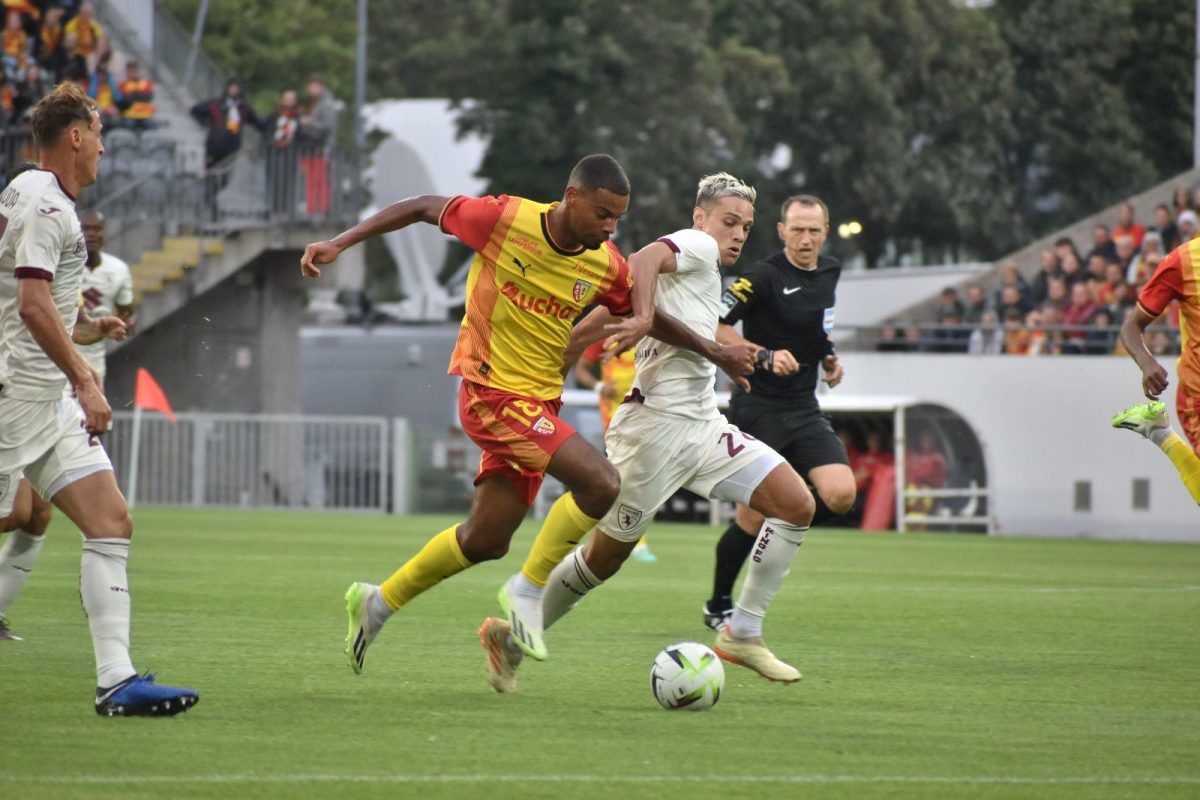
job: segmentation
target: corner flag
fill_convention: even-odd
[[[171,407],[163,391],[148,371],[144,368],[139,367],[136,374],[135,398],[134,403],[137,408],[147,410],[158,411],[166,415],[171,422],[175,422],[175,417]]]

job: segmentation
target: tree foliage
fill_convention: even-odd
[[[556,198],[572,163],[588,152],[611,152],[625,164],[634,187],[631,211],[619,234],[626,250],[686,223],[697,179],[722,168],[750,180],[759,188],[759,226],[745,257],[764,254],[778,245],[772,231],[778,202],[797,191],[817,194],[829,203],[834,222],[857,219],[865,230],[855,243],[873,263],[908,252],[916,258],[994,257],[1040,234],[1190,165],[1193,12],[1182,4],[1148,0],[1003,0],[981,10],[953,0],[460,0],[406,0],[401,4],[373,1],[370,12],[369,97],[450,97],[461,105],[461,130],[481,133],[491,141],[481,171],[492,191]],[[352,96],[355,2],[214,0],[204,44],[217,60],[239,74],[256,98],[265,98],[319,70],[342,99]],[[167,0],[167,4],[189,25],[199,0]]]

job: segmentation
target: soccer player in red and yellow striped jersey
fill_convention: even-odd
[[[621,167],[611,156],[597,155],[584,158],[572,171],[562,202],[546,204],[511,196],[477,198],[422,196],[400,201],[327,242],[309,244],[301,261],[302,274],[319,278],[321,265],[332,263],[343,250],[367,238],[421,222],[435,224],[477,252],[468,276],[466,311],[448,371],[462,377],[459,413],[464,430],[483,451],[473,506],[466,520],[435,535],[424,548],[379,586],[356,582],[345,594],[351,623],[345,650],[354,673],[361,672],[366,649],[391,613],[444,579],[481,561],[502,557],[548,472],[569,488],[568,501],[558,503],[546,522],[556,533],[547,539],[551,552],[532,553],[529,558],[555,565],[606,512],[618,494],[619,476],[611,463],[559,417],[564,354],[575,318],[591,303],[603,304],[616,316],[631,316],[636,302],[628,264],[609,240],[629,203],[629,183]],[[654,306],[646,300],[618,334],[636,339],[650,329]]]
[[[1121,342],[1143,372],[1143,390],[1150,403],[1134,406],[1114,416],[1112,426],[1136,431],[1158,445],[1173,463],[1194,500],[1200,505],[1200,238],[1179,245],[1166,257],[1140,291],[1135,311],[1124,323],[1121,330]],[[1167,371],[1148,350],[1144,338],[1145,329],[1166,311],[1171,301],[1178,301],[1180,310],[1181,354],[1177,364],[1179,383],[1176,395],[1176,411],[1188,441],[1184,440],[1171,429],[1164,404],[1157,400],[1169,384]]]

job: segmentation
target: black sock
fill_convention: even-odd
[[[716,562],[714,576],[713,594],[708,602],[710,610],[714,612],[722,611],[732,608],[732,594],[734,585],[742,566],[752,549],[756,540],[755,536],[741,529],[735,521],[731,523],[720,539],[716,547]]]

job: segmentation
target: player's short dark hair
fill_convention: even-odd
[[[811,207],[818,206],[822,209],[824,216],[825,224],[828,225],[830,217],[827,205],[820,199],[814,195],[804,194],[797,194],[789,197],[782,203],[780,214],[780,221],[784,220],[788,211],[792,205],[797,204]]]
[[[92,113],[96,108],[94,102],[79,85],[71,81],[66,81],[59,84],[48,94],[36,103],[31,113],[30,122],[35,144],[39,149],[54,145],[65,132],[74,124],[81,123],[86,126],[91,125]]]
[[[585,157],[578,162],[570,173],[568,184],[584,191],[607,190],[619,196],[628,196],[630,192],[630,184],[624,169],[614,157],[606,154],[593,154]]]

